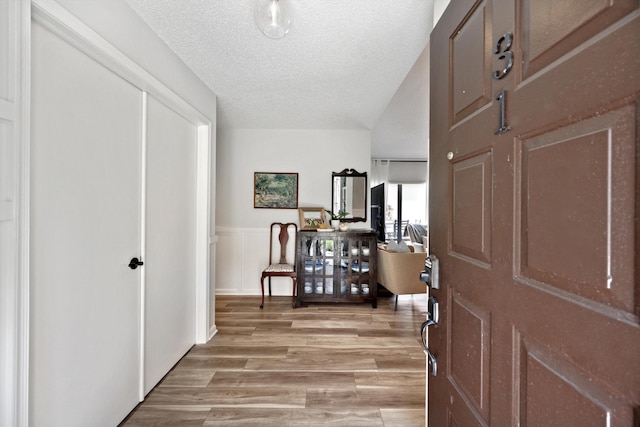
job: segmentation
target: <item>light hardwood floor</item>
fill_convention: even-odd
[[[259,310],[260,298],[249,296],[216,296],[216,322],[219,332],[209,343],[193,347],[122,425],[127,426],[310,426],[317,425],[350,426],[425,426],[425,356],[420,343],[419,328],[425,318],[426,300],[424,295],[400,296],[398,310],[393,311],[393,296],[381,295],[377,310],[368,305],[339,304],[333,305],[318,304],[292,309],[290,297],[266,297],[264,310]]]

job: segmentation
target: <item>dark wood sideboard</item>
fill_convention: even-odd
[[[323,231],[303,230],[298,232],[296,248],[297,294],[296,303],[297,307],[310,303],[325,302],[335,303],[340,302],[354,303],[363,302],[371,302],[373,308],[377,308],[377,248],[376,233],[371,230]]]

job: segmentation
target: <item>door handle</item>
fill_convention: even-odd
[[[436,376],[437,374],[437,362],[436,358],[432,354],[429,349],[426,340],[426,331],[428,327],[437,324],[432,319],[428,319],[422,323],[421,330],[421,337],[424,350],[425,354],[426,354],[430,370],[431,375]]]
[[[129,268],[130,268],[133,270],[137,269],[138,266],[142,266],[144,263],[136,257],[135,257],[131,259],[129,265],[128,263]]]
[[[428,350],[426,339],[426,329],[430,326],[436,325],[436,323],[431,319],[429,319],[422,323],[421,328],[421,336],[423,347]]]
[[[432,355],[428,348],[424,350],[427,357],[428,364],[430,368],[430,373],[433,377],[437,376],[437,362],[436,358]]]

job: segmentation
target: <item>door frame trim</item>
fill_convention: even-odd
[[[7,4],[7,14],[0,20],[7,27],[8,44],[2,54],[6,56],[9,88],[6,99],[0,98],[0,117],[14,130],[7,133],[7,142],[10,148],[6,160],[13,167],[8,167],[6,186],[0,186],[0,194],[2,217],[0,221],[5,222],[10,231],[0,241],[0,248],[4,256],[3,270],[0,274],[0,294],[5,302],[1,317],[6,328],[0,332],[0,343],[7,348],[0,360],[0,376],[5,382],[0,390],[0,424],[28,426],[29,405],[29,305],[29,258],[30,248],[29,244],[30,200],[29,194],[30,172],[29,142],[30,138],[30,82],[31,8],[29,2],[10,0]]]

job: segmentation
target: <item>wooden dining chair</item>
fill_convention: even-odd
[[[298,226],[294,223],[283,223],[275,222],[271,224],[270,231],[269,266],[262,271],[261,280],[262,299],[260,308],[264,308],[264,280],[268,277],[269,295],[272,296],[271,285],[271,277],[290,277],[293,283],[292,290],[292,304],[295,309],[297,281],[295,267],[295,244],[297,237]],[[286,257],[287,249],[290,236],[290,231],[292,229],[294,250],[294,258],[293,263],[287,262]],[[274,233],[277,233],[277,240],[274,239]]]

